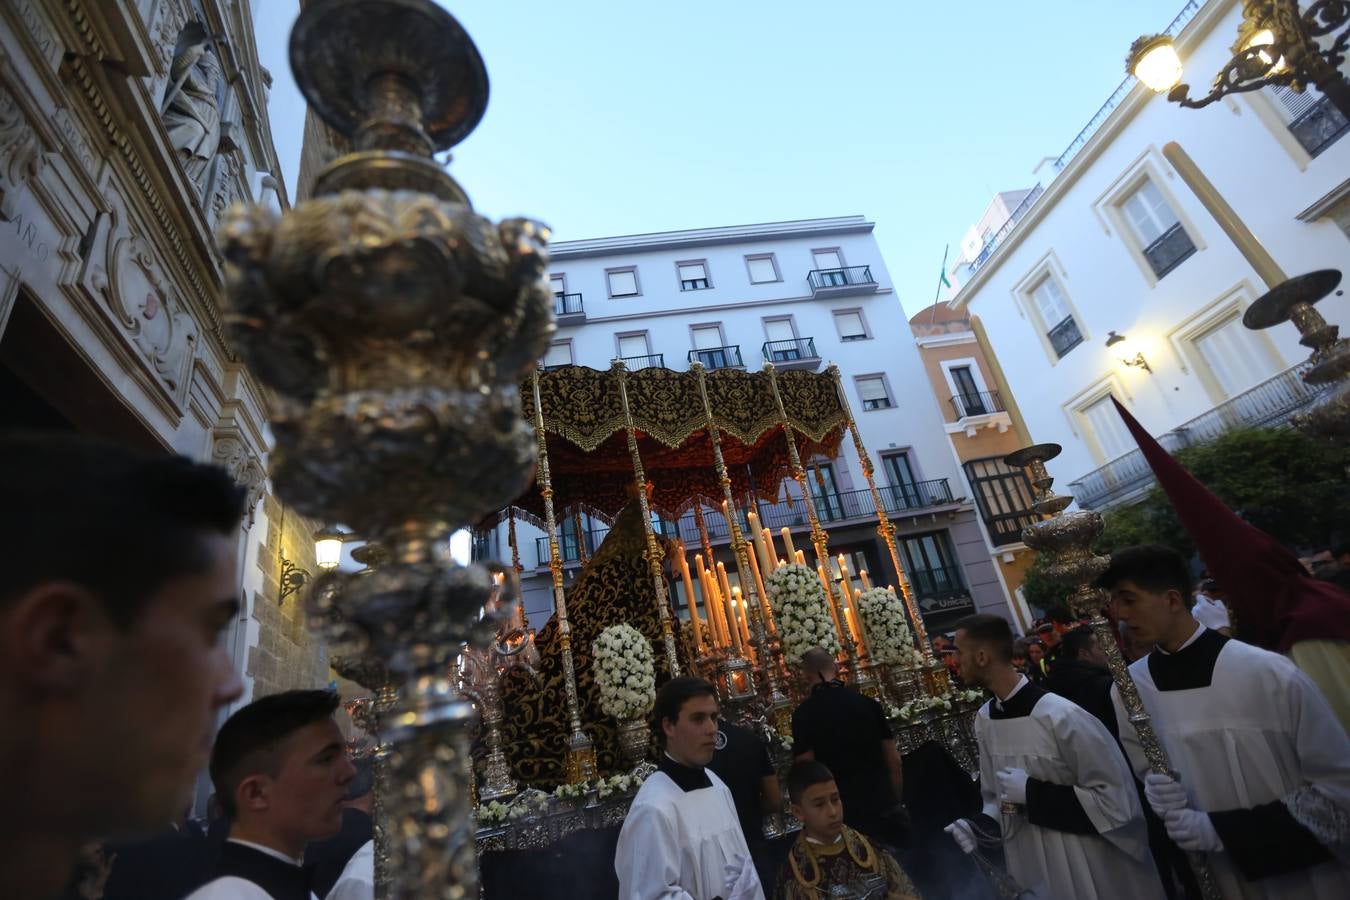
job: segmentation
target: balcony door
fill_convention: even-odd
[[[813,462],[808,467],[807,477],[811,488],[812,496],[820,517],[829,520],[843,519],[843,509],[832,463],[826,462]],[[824,486],[822,494],[822,481]]]
[[[820,283],[824,286],[842,286],[846,284],[846,274],[843,270],[843,263],[837,250],[822,250],[813,252],[813,259],[815,267],[819,272]]]
[[[1085,418],[1102,457],[1102,462],[1108,462],[1117,458],[1134,449],[1136,445],[1112,403],[1112,399],[1109,395],[1082,409],[1081,414]]]
[[[716,325],[709,326],[695,326],[692,330],[692,336],[697,358],[707,369],[717,369],[726,368],[729,364],[726,349],[723,345],[723,340],[720,327]]]
[[[650,353],[647,333],[633,335],[625,335],[618,338],[619,355],[627,362],[630,369],[635,370],[646,367]]]
[[[905,563],[908,568],[911,582],[920,596],[930,596],[963,592],[964,586],[948,533],[943,530],[904,538],[901,543]]]
[[[965,416],[983,415],[988,412],[978,386],[972,373],[970,366],[951,367],[950,374],[957,391]]]
[[[889,487],[894,502],[899,509],[913,508],[921,506],[918,487],[907,452],[884,455],[883,459]]]
[[[1225,399],[1234,398],[1274,375],[1278,369],[1259,336],[1243,326],[1241,319],[1235,315],[1219,326],[1194,339],[1193,343]]]
[[[798,346],[794,329],[790,319],[773,319],[764,321],[765,331],[768,339],[769,361],[774,363],[801,359],[801,354]]]

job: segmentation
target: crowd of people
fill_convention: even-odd
[[[979,784],[939,778],[946,751],[932,744],[901,757],[881,704],[844,683],[833,656],[817,647],[797,661],[806,696],[793,713],[787,798],[802,830],[790,840],[765,841],[762,817],[783,808],[782,789],[760,733],[723,720],[715,687],[696,677],[671,678],[658,692],[652,718],[661,755],[622,823],[614,863],[623,900],[848,896],[886,898],[994,896],[979,876],[1010,878],[1031,896],[1067,900],[1201,896],[1199,882],[1211,878],[1224,898],[1350,898],[1350,742],[1343,719],[1350,627],[1346,596],[1327,579],[1281,593],[1279,607],[1298,627],[1268,640],[1280,653],[1245,641],[1244,626],[1262,613],[1250,605],[1235,609],[1215,579],[1193,580],[1185,558],[1167,547],[1145,546],[1119,550],[1101,580],[1140,706],[1111,674],[1098,635],[1057,609],[1019,640],[1005,618],[973,615],[933,642],[954,677],[990,696],[976,716]],[[218,637],[240,611],[235,541],[244,511],[244,492],[219,468],[176,457],[152,457],[71,435],[0,437],[0,543],[10,552],[0,577],[0,762],[12,781],[0,804],[0,861],[6,872],[6,897],[160,900],[366,900],[374,896],[370,761],[351,758],[334,715],[340,700],[331,690],[290,691],[258,698],[215,726],[218,711],[241,696],[240,681]],[[183,816],[196,774],[209,763],[214,812],[201,822]],[[933,784],[954,812],[934,826]],[[906,769],[923,763],[923,777],[906,779]],[[1307,576],[1336,573],[1326,562]]]

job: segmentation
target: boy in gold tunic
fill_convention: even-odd
[[[860,900],[919,900],[919,895],[909,878],[889,854],[876,849],[866,837],[843,824],[843,809],[833,774],[825,765],[812,760],[802,760],[793,765],[787,779],[793,814],[802,821],[803,827],[778,878],[777,900],[816,900],[823,897],[856,898]]]

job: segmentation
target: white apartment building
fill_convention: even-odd
[[[1083,506],[1100,507],[1135,499],[1152,483],[1146,466],[1110,404],[1113,395],[1172,450],[1237,426],[1284,422],[1311,396],[1297,374],[1308,353],[1291,323],[1258,332],[1244,328],[1241,315],[1268,287],[1169,160],[1168,144],[1178,144],[1289,276],[1350,264],[1350,146],[1344,118],[1313,89],[1301,95],[1280,89],[1232,95],[1200,111],[1182,108],[1127,78],[1061,156],[1042,164],[1043,182],[1012,205],[999,198],[981,223],[979,248],[965,247],[952,272],[952,304],[980,319],[1035,441],[1062,443],[1065,452],[1049,465],[1061,491],[1072,492]],[[1199,91],[1230,56],[1242,13],[1238,0],[1187,3],[1171,27],[1189,80]],[[1332,296],[1319,309],[1345,332],[1350,315],[1344,297]],[[1122,36],[1122,54],[1134,36]]]
[[[978,520],[909,329],[872,233],[873,223],[856,216],[560,242],[551,248],[550,274],[556,297],[559,328],[543,365],[580,365],[603,370],[619,357],[633,370],[655,365],[683,371],[696,358],[708,368],[740,367],[753,371],[770,361],[782,368],[824,369],[831,361],[838,365],[863,438],[873,457],[888,512],[898,528],[903,560],[929,620],[938,628],[977,609],[1012,616],[1007,593]],[[875,533],[875,511],[850,440],[836,459],[817,461],[826,487],[821,496],[813,471],[810,480],[833,551],[855,556],[852,568],[890,574],[888,554]],[[522,523],[518,527],[526,609],[534,625],[542,625],[553,610],[547,567],[547,543],[542,533]],[[769,528],[790,527],[800,536],[810,531],[799,499],[793,506],[760,504],[759,514]],[[581,564],[576,529],[570,521],[560,524],[560,537],[569,572]],[[716,512],[705,510],[714,545],[730,566],[726,524]],[[476,552],[509,560],[505,526],[480,541]],[[692,548],[700,541],[690,513],[678,523],[662,523]],[[588,552],[604,538],[604,523],[588,520],[581,537]]]

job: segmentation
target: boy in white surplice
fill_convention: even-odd
[[[1010,875],[1036,897],[1059,900],[1161,900],[1164,893],[1148,849],[1146,825],[1130,771],[1112,735],[1097,718],[1071,702],[1032,684],[1012,666],[1013,637],[1008,622],[998,616],[976,615],[957,625],[956,640],[963,678],[992,692],[996,696],[978,711],[975,728],[980,754],[982,813],[973,819],[958,819],[945,829],[965,853],[976,849],[976,832],[1001,836]]]

